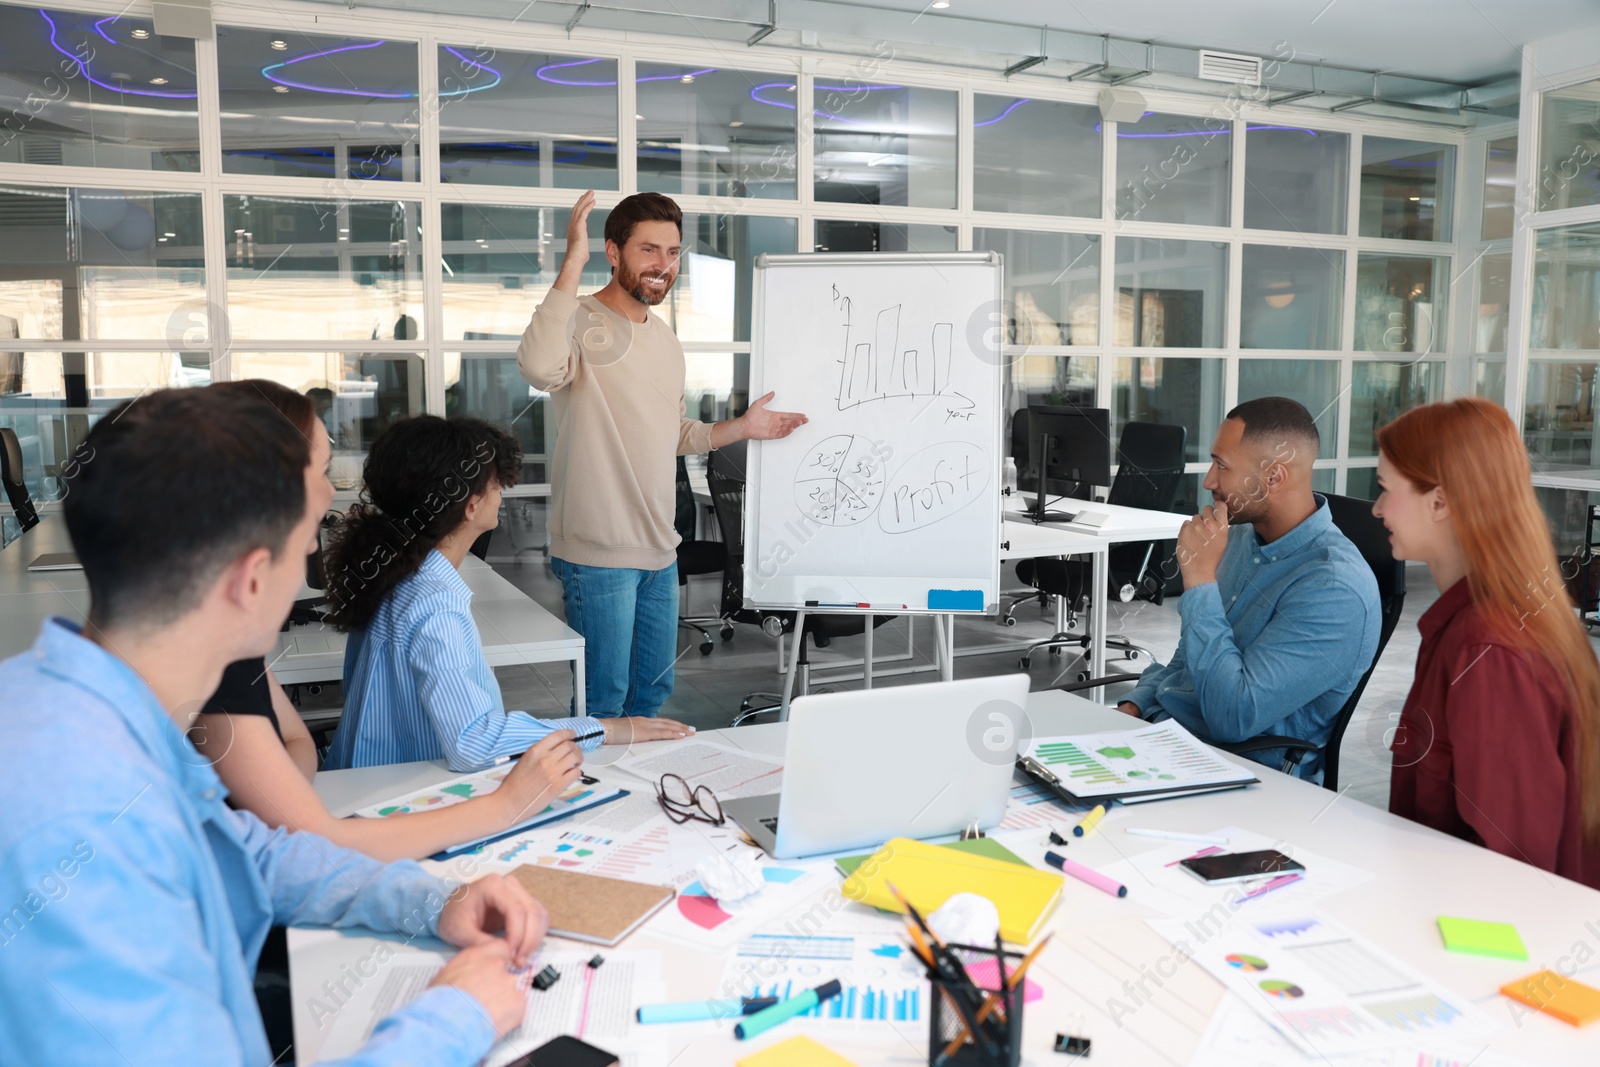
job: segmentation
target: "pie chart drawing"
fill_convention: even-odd
[[[1224,958],[1228,964],[1237,969],[1252,972],[1265,971],[1268,967],[1267,962],[1259,957],[1245,954],[1230,954]]]
[[[1262,991],[1270,996],[1282,999],[1295,999],[1303,996],[1304,992],[1300,987],[1288,981],[1276,980],[1264,980],[1258,984]]]

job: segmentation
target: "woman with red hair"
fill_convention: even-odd
[[[1568,878],[1600,889],[1600,664],[1565,589],[1547,524],[1533,493],[1529,460],[1513,422],[1501,407],[1477,397],[1415,408],[1380,430],[1378,478],[1382,491],[1373,509],[1389,531],[1394,558],[1426,562],[1441,596],[1419,619],[1421,642],[1415,676],[1394,741],[1390,811]]]

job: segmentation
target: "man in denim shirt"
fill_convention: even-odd
[[[251,983],[258,956],[271,924],[358,926],[469,946],[441,969],[429,988],[382,1022],[349,1064],[473,1065],[523,1017],[526,1001],[510,969],[526,961],[546,932],[548,916],[517,882],[495,875],[455,888],[408,861],[386,865],[312,835],[269,829],[253,815],[225,805],[227,790],[185,734],[231,661],[268,652],[303,580],[318,521],[333,494],[299,430],[253,394],[190,389],[156,392],[105,414],[76,453],[63,515],[91,591],[87,625],[50,618],[32,649],[0,664],[0,806],[7,814],[0,828],[0,1058],[15,1064],[192,1064],[269,1066],[273,1059]]]
[[[1179,603],[1182,626],[1179,644],[1168,664],[1148,668],[1118,710],[1152,721],[1172,718],[1203,739],[1230,744],[1269,733],[1326,744],[1334,718],[1375,656],[1382,615],[1373,574],[1355,546],[1332,524],[1326,502],[1311,490],[1312,466],[1321,441],[1313,419],[1302,405],[1286,398],[1270,397],[1242,403],[1229,412],[1212,446],[1212,464],[1203,485],[1216,500],[1181,528],[1177,555],[1185,589]],[[1303,757],[1293,772],[1299,777],[1321,781],[1322,758]],[[1251,753],[1251,758],[1273,767],[1282,765],[1284,748]]]

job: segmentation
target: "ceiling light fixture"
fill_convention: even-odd
[[[159,86],[168,84],[168,80],[163,77],[150,78],[149,84]]]
[[[273,91],[277,93],[287,93],[290,91],[288,87],[280,85],[273,86]]]
[[[286,50],[288,46],[286,41],[279,39],[274,39],[270,41],[270,46],[273,50],[282,51]]]
[[[136,39],[144,40],[150,38],[150,31],[145,29],[135,29],[131,31],[131,36]]]
[[[684,84],[689,84],[693,83],[695,79],[695,75],[691,74],[685,74],[681,76],[680,81]]]
[[[950,7],[948,0],[936,0],[929,6],[936,10],[943,10]]]
[[[728,125],[733,128],[742,127],[744,124],[742,120],[731,120]]]

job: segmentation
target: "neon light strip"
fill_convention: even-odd
[[[63,47],[57,40],[58,27],[55,22],[43,8],[37,10],[50,27],[50,46],[77,66],[85,79],[94,85],[115,93],[165,99],[197,99],[197,92],[147,90],[115,85],[96,78],[91,72],[86,62]]]
[[[1012,111],[1023,104],[1031,102],[1029,99],[1018,99],[997,116],[991,119],[975,123],[974,128],[982,127],[997,124],[1011,114]]]
[[[547,72],[592,64],[607,61],[600,58],[594,58],[547,65],[537,69],[535,73],[536,77],[552,84],[576,87],[610,87],[619,84],[616,80],[598,81],[572,80],[549,76]],[[681,80],[684,76],[693,77],[717,72],[718,68],[706,68],[679,74],[656,75],[636,78],[636,83]]]

